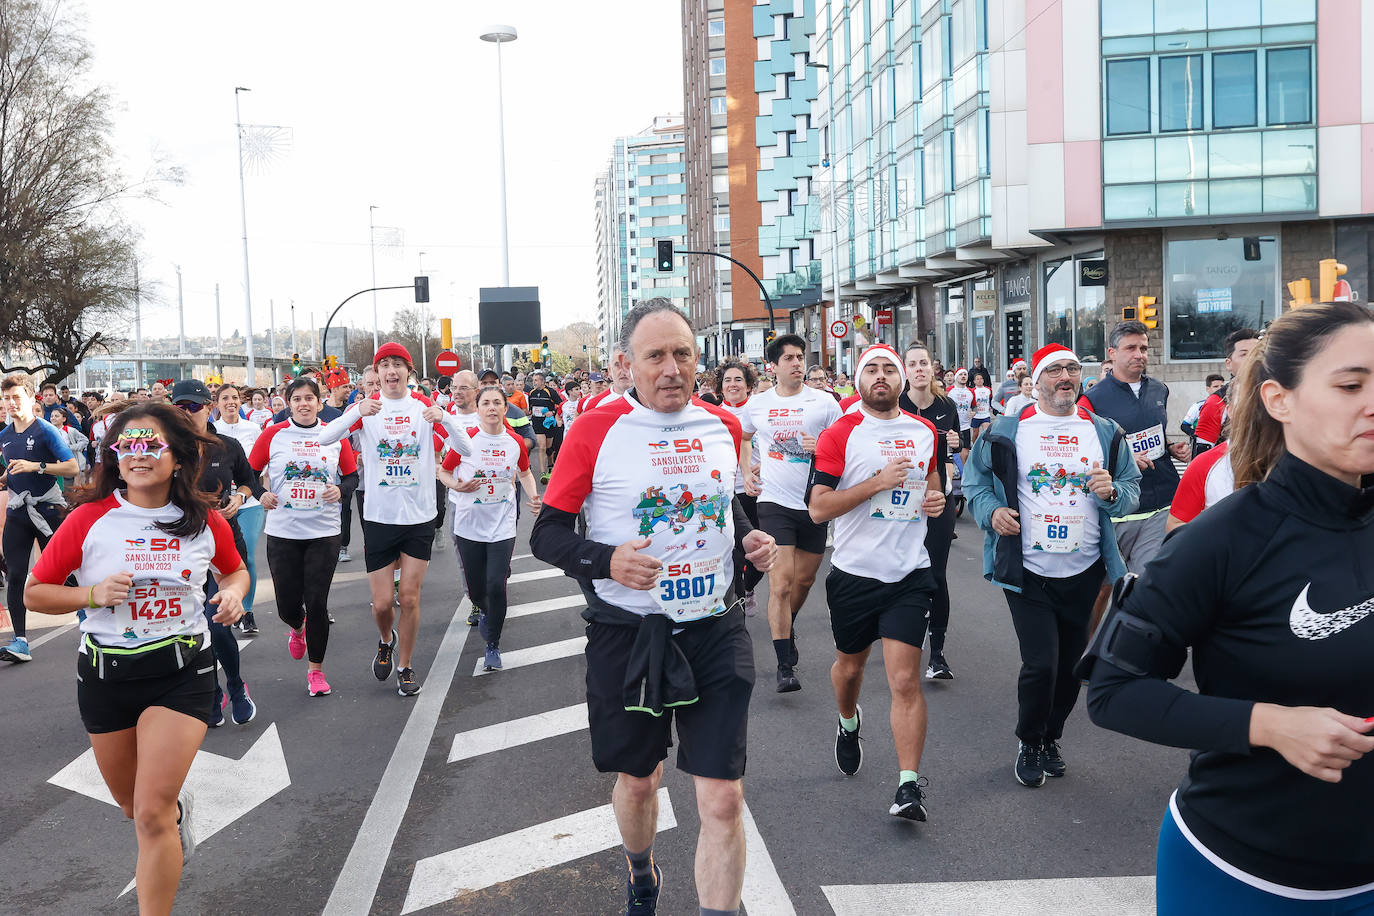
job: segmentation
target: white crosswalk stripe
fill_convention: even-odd
[[[585,636],[579,636],[560,641],[502,653],[503,671],[509,670],[578,655],[582,653],[587,641]],[[473,673],[474,677],[497,673],[484,670],[484,659],[478,657]]]
[[[837,916],[873,913],[940,913],[949,916],[980,916],[995,912],[1001,916],[1038,916],[1049,912],[1063,916],[1094,916],[1107,912],[1117,916],[1146,916],[1155,912],[1154,878],[1137,877],[1070,878],[908,884],[823,886],[822,890]]]
[[[448,759],[450,763],[510,748],[588,728],[587,704],[582,703],[551,711],[508,721],[460,733],[455,736]]]

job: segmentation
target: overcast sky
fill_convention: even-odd
[[[408,284],[423,259],[437,316],[454,318],[455,335],[475,328],[477,288],[500,285],[495,46],[477,37],[493,21],[516,26],[520,39],[503,47],[511,284],[540,286],[545,330],[596,316],[593,184],[617,136],[639,132],[656,116],[682,109],[680,7],[670,0],[480,2],[320,0],[253,0],[211,5],[174,0],[68,0],[67,10],[84,17],[94,60],[92,75],[115,96],[115,144],[127,175],[143,175],[158,155],[185,170],[185,184],[161,190],[161,203],[134,202],[125,211],[141,232],[145,282],[157,283],[166,305],[144,307],[144,335],[176,334],[176,264],[183,270],[187,334],[214,334],[214,284],[221,286],[223,334],[246,328],[233,87],[252,89],[240,97],[244,123],[291,127],[291,148],[246,183],[254,330],[265,329],[272,299],[278,328],[289,326],[288,303],[295,300],[297,328],[322,327],[328,311],[351,292],[370,286],[368,207],[376,204],[375,223],[404,231],[404,248],[377,247],[377,285]],[[337,320],[371,329],[371,299],[365,295],[347,305]],[[383,330],[395,308],[414,302],[408,291],[377,294]]]

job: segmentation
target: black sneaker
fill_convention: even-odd
[[[242,633],[246,636],[254,636],[259,634],[259,628],[256,624],[253,612],[249,611],[244,614],[239,624]]]
[[[1057,741],[1048,740],[1042,745],[1041,764],[1046,776],[1056,778],[1065,776],[1066,771],[1066,765],[1059,748]]]
[[[953,680],[953,676],[952,672],[947,662],[942,653],[932,653],[929,660],[925,675],[927,679]]]
[[[636,885],[627,877],[627,897],[626,916],[653,916],[656,912],[656,908],[662,884],[662,875],[660,867],[655,863],[654,868],[654,884],[650,887]]]
[[[1042,760],[1042,748],[1040,744],[1028,744],[1024,742],[1020,742],[1014,769],[1015,776],[1018,782],[1027,787],[1042,787],[1046,780],[1046,775]]]
[[[893,803],[889,809],[889,814],[901,818],[923,822],[927,821],[927,812],[923,805],[922,783],[918,780],[904,782],[900,784],[896,792]]]
[[[782,693],[798,691],[801,689],[801,685],[793,670],[792,665],[779,665],[777,671],[777,692]]]
[[[474,604],[467,618],[466,622],[468,626],[473,627],[478,625],[481,611]]]
[[[859,720],[859,724],[852,732],[847,730],[842,722],[838,722],[835,749],[835,758],[838,768],[844,775],[852,776],[859,772],[862,762],[862,748],[859,733],[861,726],[861,708],[856,704],[855,718]]]
[[[393,669],[393,657],[397,640],[397,634],[394,629],[389,643],[379,641],[377,653],[372,664],[372,672],[378,681],[385,681],[391,676]]]
[[[796,642],[795,634],[794,633],[789,636],[790,666],[795,667],[799,665],[799,655]]]
[[[421,691],[421,685],[415,678],[413,669],[409,668],[402,668],[398,670],[398,694],[401,696],[413,696],[417,694]]]

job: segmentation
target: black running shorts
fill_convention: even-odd
[[[879,638],[889,638],[919,648],[923,645],[936,588],[933,575],[928,567],[916,569],[894,584],[847,573],[832,566],[825,583],[833,634],[837,650],[850,655],[861,652]]]
[[[587,696],[593,759],[598,771],[644,777],[651,775],[672,746],[672,725],[676,719],[678,740],[677,769],[695,776],[723,779],[741,779],[745,773],[748,708],[755,677],[752,641],[744,623],[743,611],[738,608],[709,622],[691,625],[674,638],[691,665],[699,697],[695,704],[665,709],[661,716],[624,709],[624,674],[638,628],[591,622],[587,626]]]
[[[826,548],[827,524],[814,522],[807,511],[788,508],[771,502],[759,501],[757,505],[758,527],[774,538],[778,546],[791,546],[815,554],[823,554]]]
[[[364,518],[362,525],[364,539],[366,568],[369,573],[385,568],[398,561],[402,554],[425,561],[431,560],[435,526],[432,521],[409,525],[394,525],[369,521]]]
[[[100,680],[91,669],[91,655],[78,653],[78,706],[85,729],[90,734],[101,734],[119,731],[135,727],[141,714],[150,707],[163,707],[185,714],[208,724],[211,719],[216,687],[215,662],[213,654],[208,645],[178,673],[171,676],[113,682]]]

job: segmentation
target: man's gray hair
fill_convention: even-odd
[[[1148,328],[1143,322],[1136,320],[1119,322],[1110,332],[1108,346],[1113,349],[1118,348],[1122,339],[1128,336],[1148,336]]]
[[[655,297],[639,301],[628,313],[623,320],[620,335],[616,345],[628,358],[633,359],[630,341],[638,323],[650,315],[661,312],[671,312],[683,320],[687,324],[695,345],[695,334],[685,313],[666,297]]]

